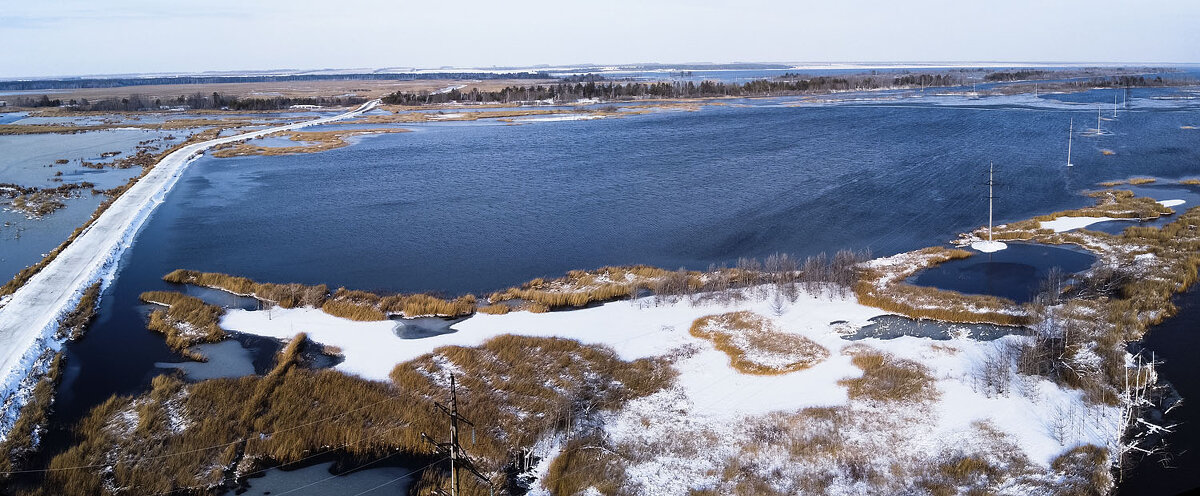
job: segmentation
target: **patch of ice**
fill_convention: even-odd
[[[1006,249],[1008,247],[1005,243],[997,241],[984,241],[982,240],[971,243],[971,247],[976,250],[985,253],[991,253]]]
[[[1172,207],[1184,204],[1187,201],[1180,199],[1172,199],[1170,200],[1166,200],[1158,201],[1159,204],[1166,207]]]

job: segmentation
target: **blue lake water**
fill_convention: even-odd
[[[988,103],[986,99],[965,103],[948,100],[791,107],[781,104],[704,108],[697,112],[668,112],[618,119],[504,125],[486,122],[405,126],[417,132],[366,137],[353,146],[316,154],[272,157],[204,158],[192,164],[121,260],[121,273],[102,298],[100,316],[85,339],[67,346],[68,367],[46,444],[65,447],[73,421],[111,394],[137,394],[159,372],[153,363],[179,361],[158,336],[145,329],[145,307],[136,300],[141,291],[172,288],[160,276],[177,268],[234,273],[263,281],[317,283],[380,291],[434,291],[452,294],[492,290],[574,269],[633,263],[695,268],[778,252],[806,255],[842,249],[870,249],[880,256],[937,244],[987,222],[986,173],[989,161],[998,165],[997,222],[1003,222],[1092,203],[1079,192],[1102,180],[1139,175],[1175,178],[1197,175],[1200,153],[1195,133],[1179,127],[1200,120],[1200,110],[1187,104],[1131,110],[1109,124],[1114,135],[1075,140],[1075,168],[1064,168],[1067,122],[1095,115],[1087,104]],[[1102,156],[1101,148],[1118,149],[1116,156]]]

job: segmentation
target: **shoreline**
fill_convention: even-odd
[[[73,307],[86,287],[98,281],[107,286],[115,274],[120,256],[132,243],[132,238],[180,177],[188,164],[205,151],[215,146],[355,117],[375,108],[379,102],[375,100],[342,114],[188,145],[169,154],[118,198],[54,259],[5,300],[0,309],[0,388],[8,403],[0,422],[0,434],[6,435],[22,406],[14,388],[29,375],[31,362],[44,350],[61,348],[61,341],[53,337],[59,318]]]

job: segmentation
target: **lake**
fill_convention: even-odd
[[[1049,99],[924,97],[821,105],[786,99],[742,102],[749,106],[707,106],[696,112],[664,112],[618,119],[510,124],[500,122],[436,123],[405,126],[416,132],[362,138],[353,146],[316,154],[271,157],[203,158],[192,164],[122,258],[119,276],[103,295],[99,318],[85,339],[67,345],[68,366],[46,443],[54,450],[67,445],[70,424],[111,394],[137,394],[160,369],[153,364],[180,361],[159,336],[145,329],[145,306],[136,300],[141,291],[175,288],[159,278],[177,268],[226,272],[271,282],[297,282],[381,291],[484,292],[571,270],[618,264],[642,264],[699,269],[779,252],[807,255],[844,249],[868,249],[883,256],[942,243],[987,222],[986,178],[989,161],[997,165],[997,223],[1092,203],[1079,193],[1104,180],[1139,175],[1178,178],[1193,175],[1200,160],[1199,131],[1180,128],[1200,122],[1200,109],[1186,101],[1137,106],[1106,125],[1114,135],[1075,139],[1075,168],[1064,167],[1067,124],[1094,116],[1095,105]],[[1098,92],[1095,101],[1111,100],[1111,93]],[[1100,149],[1117,149],[1117,155],[1103,156]]]

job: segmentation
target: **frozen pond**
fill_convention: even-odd
[[[978,253],[968,258],[949,261],[922,271],[910,278],[909,282],[919,286],[926,286],[972,294],[990,295],[1009,299],[1019,303],[1032,301],[1052,268],[1057,267],[1067,274],[1085,271],[1095,260],[1095,256],[1085,252],[1062,247],[1019,243],[1008,243],[1008,248],[994,253]]]

